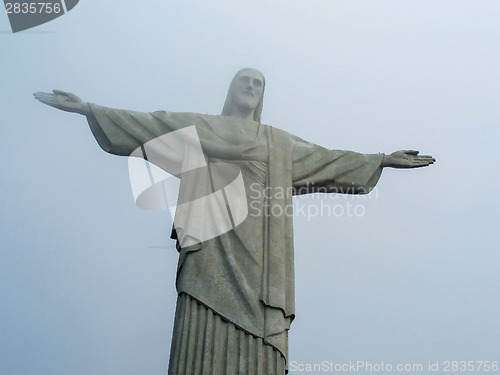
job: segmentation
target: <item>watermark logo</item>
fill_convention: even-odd
[[[194,245],[221,235],[228,232],[243,222],[248,215],[247,196],[241,170],[236,164],[217,159],[211,159],[209,164],[202,149],[195,125],[171,132],[151,140],[135,150],[128,159],[130,181],[136,205],[143,209],[156,210],[169,210],[172,216],[179,243],[182,247]]]
[[[195,124],[157,137],[145,143],[132,152],[128,160],[130,182],[135,202],[138,207],[150,210],[170,210],[180,247],[191,246],[217,237],[234,229],[248,217],[306,217],[308,221],[316,217],[364,217],[366,212],[364,204],[353,199],[378,199],[378,190],[368,195],[371,189],[359,187],[340,187],[336,188],[311,185],[291,186],[266,186],[256,171],[253,178],[247,177],[246,185],[241,168],[242,164],[237,161],[216,158],[207,156],[204,151]],[[292,196],[308,196],[309,199],[292,200]],[[352,200],[340,202],[341,197],[351,196]],[[251,167],[246,163],[247,174]],[[209,141],[207,147],[211,147]]]
[[[364,217],[366,213],[366,208],[362,201],[378,199],[378,188],[371,189],[359,187],[350,187],[340,188],[316,186],[307,184],[300,187],[283,187],[279,186],[262,188],[258,183],[253,183],[249,185],[249,216],[255,217],[266,216],[272,216],[303,217],[310,221],[317,217],[350,217],[359,218]],[[282,198],[286,198],[286,204],[272,204],[273,201],[279,202]],[[297,196],[297,199],[291,200],[291,196]]]
[[[8,16],[12,31],[14,33],[32,28],[53,20],[63,15],[71,10],[78,4],[79,0],[54,0],[36,1],[24,0],[20,1],[4,0],[5,9]]]

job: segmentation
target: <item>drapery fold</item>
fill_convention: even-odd
[[[182,293],[178,296],[169,366],[168,375],[179,375],[183,374],[196,375],[285,375],[285,359],[279,351],[268,345],[260,338],[247,333],[222,318],[212,310],[186,294]]]

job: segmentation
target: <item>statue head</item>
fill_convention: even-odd
[[[253,111],[252,119],[257,122],[261,122],[261,115],[263,104],[263,100],[265,85],[265,79],[262,73],[255,69],[249,68],[245,68],[238,71],[232,80],[230,84],[222,112],[222,115],[230,116],[237,112]]]

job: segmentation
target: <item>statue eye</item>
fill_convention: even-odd
[[[262,87],[262,83],[261,80],[257,79],[254,80],[254,85],[257,87]]]
[[[248,76],[240,76],[238,79],[238,81],[246,83],[248,83],[250,80]]]

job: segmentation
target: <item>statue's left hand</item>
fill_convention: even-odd
[[[53,90],[53,93],[39,92],[33,94],[36,99],[45,104],[64,111],[77,113],[88,116],[86,115],[92,114],[88,103],[83,101],[76,95],[71,93],[59,90]]]
[[[403,168],[413,168],[424,167],[434,163],[436,159],[429,155],[419,155],[419,151],[411,150],[400,150],[393,153],[389,155],[385,155],[382,163],[382,167]]]

